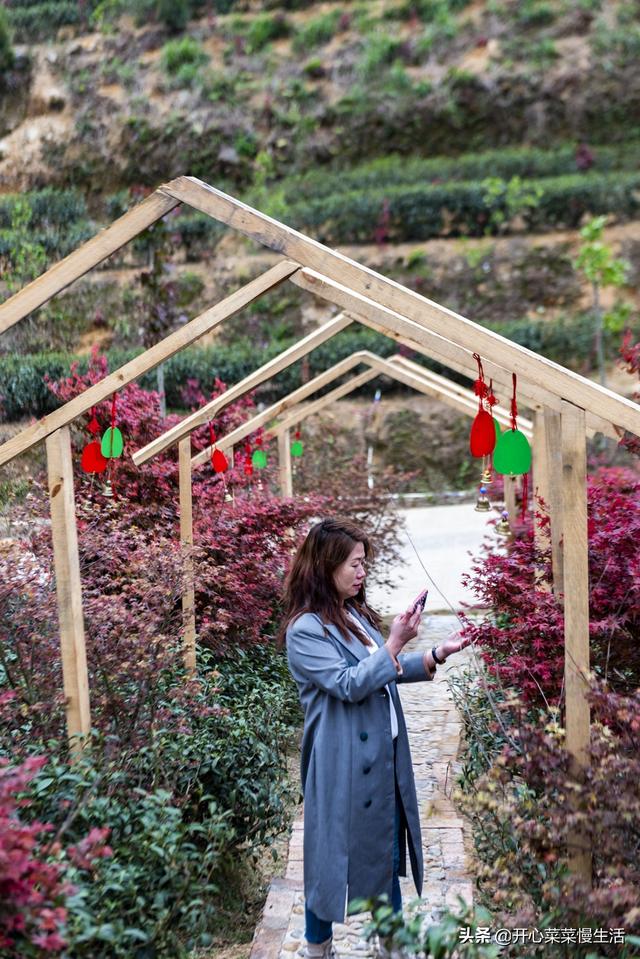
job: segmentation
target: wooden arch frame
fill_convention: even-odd
[[[378,321],[391,333],[411,336],[432,352],[435,336],[443,353],[455,361],[458,351],[481,354],[488,374],[512,371],[544,395],[542,410],[547,449],[561,461],[562,503],[560,521],[564,542],[566,745],[576,767],[586,763],[591,718],[585,694],[589,664],[589,634],[586,484],[586,432],[589,416],[640,436],[640,406],[445,308],[192,177],[179,177],[164,186],[0,306],[0,333],[11,327],[178,205],[184,202],[293,261],[279,265],[284,274],[271,285],[275,286],[289,275],[298,285],[344,307],[342,300],[359,301],[366,312],[379,309]],[[84,638],[81,607],[72,601],[80,592],[68,423],[97,402],[165,359],[168,340],[174,353],[188,344],[172,335],[77,398],[0,447],[0,465],[46,439],[63,663],[68,661],[77,675],[72,689],[64,685],[79,732],[87,732],[81,679]],[[572,865],[584,874],[590,870],[587,850],[572,858]],[[181,435],[172,437],[167,446],[188,436],[188,425]]]
[[[226,435],[216,439],[215,446],[222,451],[233,450],[234,445],[285,412],[285,420],[267,429],[266,437],[278,439],[278,448],[281,496],[292,496],[292,476],[289,435],[291,427],[382,374],[444,403],[462,414],[473,418],[477,412],[477,403],[469,397],[467,391],[398,354],[386,359],[365,349],[353,353],[264,410],[258,413]],[[184,658],[187,669],[193,671],[196,666],[195,590],[192,584],[194,569],[191,553],[194,543],[192,515],[193,511],[192,470],[208,462],[211,454],[210,446],[192,456],[190,440],[188,436],[179,441],[180,540],[186,554],[187,586],[182,597]],[[305,406],[300,405],[308,396],[361,365],[369,367]],[[533,439],[533,423],[520,417],[519,427],[529,440]],[[510,417],[496,409],[494,413],[501,426],[510,427]],[[510,513],[515,503],[515,491],[504,485]],[[513,490],[513,502],[508,494]]]

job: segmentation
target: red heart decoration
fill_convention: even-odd
[[[83,450],[81,462],[81,467],[85,473],[100,473],[106,470],[108,463],[107,459],[102,455],[100,443],[96,441],[92,441]]]
[[[216,448],[213,452],[211,459],[213,468],[216,473],[222,473],[226,471],[228,467],[228,461],[224,453],[220,450]]]
[[[489,412],[481,409],[476,416],[473,422],[470,435],[470,448],[471,454],[475,457],[481,457],[490,454],[494,449],[496,442],[496,433],[493,418]]]

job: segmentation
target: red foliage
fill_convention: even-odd
[[[66,910],[63,906],[66,890],[62,883],[60,869],[39,859],[37,855],[39,836],[53,828],[37,822],[30,825],[22,824],[17,814],[19,804],[16,797],[45,763],[46,759],[40,757],[27,759],[22,766],[10,768],[5,761],[0,760],[0,947],[5,955],[18,955],[15,948],[18,941],[27,939],[47,952],[58,953],[66,944],[59,933],[66,919]]]
[[[536,801],[503,811],[513,825],[517,840],[518,862],[523,871],[549,877],[541,884],[538,908],[552,914],[555,925],[579,927],[585,925],[624,928],[627,935],[640,933],[640,865],[636,851],[640,842],[640,690],[627,697],[613,692],[603,681],[593,681],[588,696],[592,711],[591,739],[586,766],[574,767],[566,750],[562,730],[529,722],[520,724],[517,750],[506,746],[499,762],[489,778],[503,782],[514,801],[511,786],[515,778],[526,782]],[[586,884],[572,874],[561,872],[554,875],[554,864],[563,860],[581,835],[593,852],[593,882]],[[510,924],[539,924],[541,914],[510,916]],[[513,889],[515,870],[504,876],[503,887]],[[615,946],[603,955],[619,955]]]
[[[490,616],[480,623],[467,620],[464,632],[479,644],[490,672],[498,682],[517,688],[528,703],[559,705],[564,667],[563,609],[549,588],[551,581],[550,548],[537,548],[530,526],[502,554],[489,551],[475,563],[472,574],[465,578],[483,604],[492,610]],[[591,668],[620,691],[634,688],[640,681],[640,650],[637,643],[640,623],[640,477],[630,470],[610,468],[601,470],[588,480],[588,522],[589,544]]]
[[[634,343],[631,332],[627,331],[624,336],[620,351],[622,363],[620,364],[631,374],[637,374],[640,378],[640,342]],[[640,438],[628,432],[619,443],[635,455],[640,456]],[[640,389],[635,394],[636,399],[640,399]]]

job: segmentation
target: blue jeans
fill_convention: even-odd
[[[392,897],[392,907],[394,913],[402,913],[402,901],[399,878],[399,862],[400,858],[399,845],[399,835],[401,811],[400,806],[401,802],[396,782],[394,829],[393,856]],[[323,943],[332,936],[332,922],[318,918],[305,904],[305,939],[311,943]]]

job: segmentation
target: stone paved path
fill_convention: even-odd
[[[424,885],[418,911],[432,922],[446,906],[458,907],[457,894],[472,903],[472,883],[465,848],[470,849],[470,839],[464,835],[463,823],[449,798],[460,765],[457,761],[461,731],[461,719],[452,701],[446,675],[469,667],[472,656],[467,648],[438,668],[434,682],[402,685],[398,687],[408,728],[421,821],[424,862]],[[303,815],[301,805],[291,833],[285,877],[272,879],[261,922],[255,932],[250,959],[300,959],[304,942],[303,851]],[[361,935],[369,914],[348,917],[346,924],[334,924],[334,941],[339,959],[363,959],[373,955],[373,950]],[[453,616],[438,616],[427,620],[418,637],[406,647],[408,651],[423,650],[437,644],[458,625]],[[417,897],[413,880],[409,877],[400,880],[406,916],[410,913],[407,907]]]

